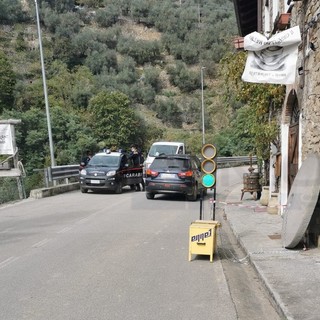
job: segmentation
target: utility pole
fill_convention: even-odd
[[[205,68],[206,67],[201,67],[201,101],[202,119],[202,140],[203,146],[205,143],[205,119],[204,106],[204,80],[203,71]]]
[[[43,88],[44,92],[45,102],[47,121],[48,132],[49,142],[50,152],[51,162],[51,166],[55,166],[54,150],[53,145],[52,135],[51,124],[49,107],[47,90],[46,79],[44,61],[42,45],[41,32],[39,14],[38,5],[37,0],[35,0],[36,15],[37,23],[38,34],[39,46],[41,62],[42,75],[43,81]]]

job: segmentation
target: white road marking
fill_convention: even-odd
[[[5,229],[1,231],[0,232],[1,233],[6,233],[11,231],[15,228],[10,227],[10,228]]]
[[[14,262],[20,258],[16,257],[13,257],[13,256],[1,262],[0,263],[0,269],[2,269]]]
[[[46,239],[48,238],[44,239],[32,245],[33,248],[43,247],[45,245],[50,241],[50,239]]]
[[[77,223],[79,224],[86,223],[88,220],[89,222],[89,217],[85,218],[84,218],[78,221]]]
[[[69,226],[70,227],[66,227],[57,232],[59,234],[65,233],[71,230],[73,228]]]

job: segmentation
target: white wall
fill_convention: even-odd
[[[270,20],[270,7],[264,6],[264,28],[263,26],[264,35],[267,37],[269,37],[271,33]]]
[[[279,0],[272,0],[272,23],[274,22],[278,14],[279,10]]]
[[[289,145],[288,147],[289,133],[289,125],[287,124],[282,124],[281,127],[281,156],[282,154],[281,163],[281,169],[280,186],[281,184],[280,191],[280,214],[282,215],[284,210],[284,206],[287,204],[288,184],[288,151]]]

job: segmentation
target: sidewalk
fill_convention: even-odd
[[[282,225],[282,216],[269,214],[259,202],[254,200],[250,193],[246,193],[241,202],[240,199],[242,185],[237,185],[230,193],[226,200],[225,210],[226,218],[241,246],[248,255],[250,261],[257,271],[260,277],[279,309],[287,319],[302,320],[320,320],[320,249],[314,248],[305,251],[301,249],[293,250],[282,247],[281,235]]]

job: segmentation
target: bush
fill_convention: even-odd
[[[172,85],[179,87],[179,89],[183,92],[190,92],[199,89],[201,85],[200,72],[199,70],[199,73],[193,71],[189,71],[186,67],[185,64],[180,62],[181,63],[177,63],[175,67],[168,68],[168,72],[170,76],[170,81]]]
[[[18,200],[19,198],[19,191],[16,179],[8,178],[3,178],[3,176],[0,180],[0,204],[6,203],[12,201]]]
[[[160,43],[157,41],[148,41],[136,40],[132,38],[127,38],[123,37],[118,41],[117,49],[121,54],[125,54],[131,56],[139,65],[143,65],[145,63],[153,62],[160,58]]]
[[[108,7],[104,9],[100,9],[96,11],[96,14],[95,19],[98,25],[101,27],[107,28],[110,27],[118,21],[118,13],[117,8],[113,5],[109,5]]]
[[[157,117],[163,121],[163,122],[168,124],[176,128],[181,128],[182,126],[182,114],[176,103],[171,99],[165,98],[161,98],[163,99],[158,99],[155,103],[153,107],[154,109],[157,113]]]

